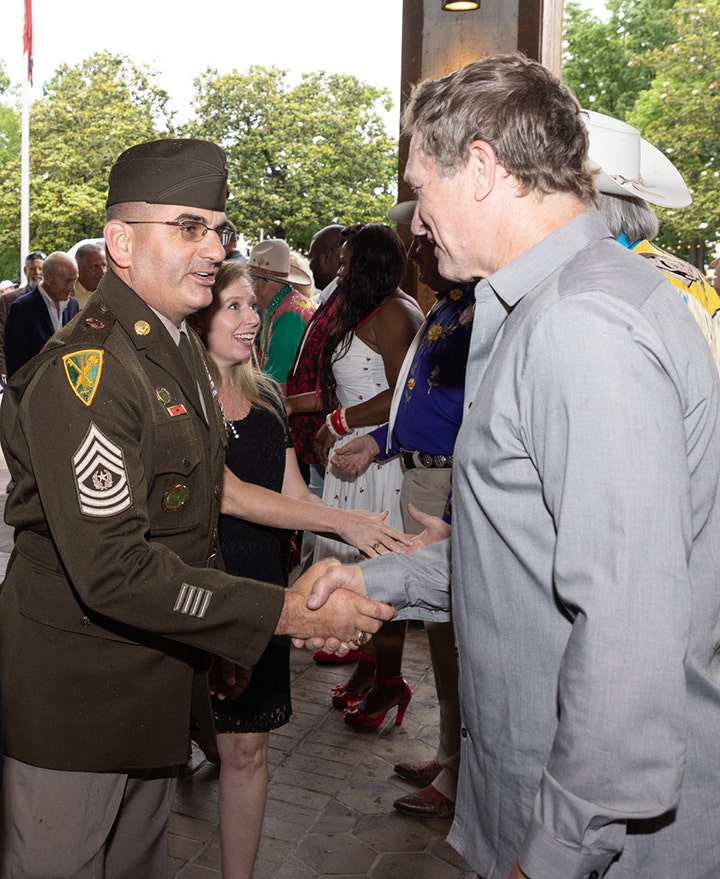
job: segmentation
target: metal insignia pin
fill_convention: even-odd
[[[171,396],[170,392],[164,387],[158,387],[155,392],[157,399],[161,402],[165,404],[169,403]]]
[[[138,320],[134,325],[134,329],[137,335],[142,336],[148,335],[151,331],[151,326],[147,321],[143,320]]]
[[[190,494],[188,487],[183,484],[177,484],[164,493],[162,503],[163,509],[168,512],[174,512],[179,510],[188,502]]]
[[[105,327],[105,323],[97,318],[88,317],[85,320],[86,325],[92,328],[97,329],[101,329]]]

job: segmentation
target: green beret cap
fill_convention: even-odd
[[[163,139],[136,145],[123,152],[111,169],[106,207],[123,202],[142,202],[196,207],[207,210],[224,212],[227,193],[227,176],[226,157],[223,150],[211,142],[194,139]]]

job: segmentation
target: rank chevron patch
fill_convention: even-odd
[[[85,437],[72,458],[80,509],[84,515],[95,517],[107,517],[115,515],[129,508],[133,502],[122,449],[105,435],[92,421]]]
[[[90,349],[63,356],[63,361],[67,378],[74,393],[86,406],[90,406],[99,383],[102,370],[103,356],[103,349]]]

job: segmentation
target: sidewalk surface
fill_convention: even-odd
[[[392,801],[414,789],[393,773],[395,762],[432,759],[438,739],[438,710],[426,637],[423,628],[412,624],[408,630],[403,671],[414,693],[401,727],[395,726],[395,708],[377,730],[359,731],[346,726],[341,712],[330,707],[331,685],[344,682],[354,666],[317,666],[309,651],[293,650],[291,656],[294,713],[290,724],[271,734],[269,794],[262,841],[253,879],[314,879],[318,877],[392,879],[476,879],[444,839],[451,821],[443,819],[418,819],[394,813]],[[180,879],[220,879],[220,862],[217,814],[217,769],[206,762],[194,745],[193,755],[180,778],[170,826],[170,858],[168,876]],[[0,576],[4,573],[13,544],[11,528],[0,521]],[[4,512],[8,472],[0,452],[0,512]]]

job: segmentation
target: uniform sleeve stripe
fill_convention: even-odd
[[[212,596],[211,590],[183,583],[179,591],[173,610],[188,615],[200,618],[204,618],[210,603]]]

